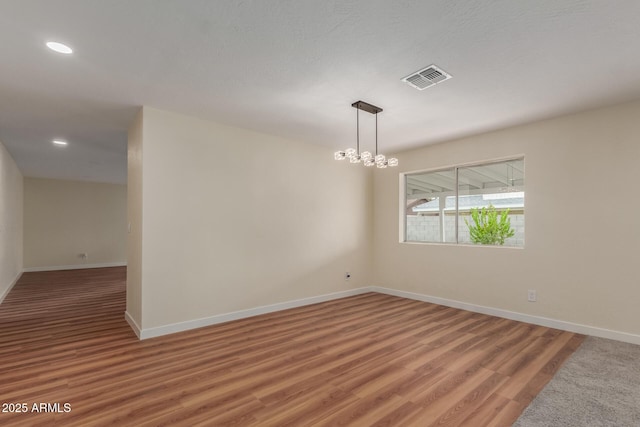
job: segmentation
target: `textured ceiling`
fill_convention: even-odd
[[[26,176],[89,180],[107,182],[126,182],[126,131],[139,105],[147,105],[290,138],[326,145],[328,157],[336,149],[355,145],[355,112],[350,103],[361,100],[380,106],[380,148],[386,153],[592,107],[640,98],[640,0],[547,0],[527,1],[501,0],[436,1],[416,0],[231,0],[0,0],[0,137]],[[434,62],[454,78],[424,91],[414,90],[400,79]],[[43,44],[49,40],[63,41],[75,49],[69,57],[51,52]],[[371,140],[368,126],[373,115],[361,115],[365,148]],[[54,137],[66,138],[70,145],[62,149],[49,143]]]

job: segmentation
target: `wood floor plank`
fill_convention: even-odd
[[[139,342],[124,319],[126,268],[117,268],[25,273],[0,306],[0,396],[3,402],[28,403],[28,413],[0,413],[1,426],[311,426],[328,425],[385,426],[509,426],[585,338],[580,335],[418,301],[372,293],[267,314]],[[70,403],[72,412],[34,412],[31,404]]]
[[[512,372],[508,381],[498,392],[507,398],[514,399],[531,381],[535,380],[536,375],[540,375],[543,367],[555,356],[556,356],[574,335],[568,332],[563,332],[546,345],[546,346],[540,353],[537,349],[535,355],[530,355],[530,362],[525,366],[515,372]]]
[[[486,400],[463,419],[460,425],[465,425],[477,427],[484,427],[497,418],[499,413],[503,410],[510,400],[496,393],[492,393]]]

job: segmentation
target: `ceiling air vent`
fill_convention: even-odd
[[[422,90],[441,82],[451,78],[452,76],[441,69],[434,65],[431,65],[410,75],[402,79],[402,80],[418,90]]]

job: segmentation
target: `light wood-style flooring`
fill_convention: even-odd
[[[581,335],[381,294],[370,293],[156,338],[139,341],[124,320],[126,271],[123,267],[86,270],[26,273],[0,306],[0,402],[10,404],[28,404],[28,413],[0,413],[1,426],[224,426],[432,426],[509,426],[584,339]],[[33,403],[58,403],[60,412],[33,412]],[[71,412],[64,412],[64,403],[69,403]]]

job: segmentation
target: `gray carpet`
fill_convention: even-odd
[[[517,427],[602,427],[640,427],[640,346],[599,338],[587,337],[581,346],[565,363],[552,379],[526,409],[513,426]]]

